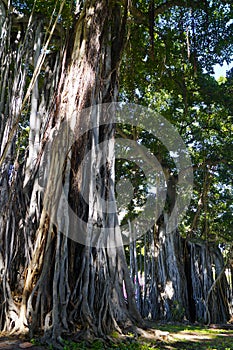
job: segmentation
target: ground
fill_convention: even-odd
[[[177,349],[182,350],[233,350],[233,325],[213,325],[209,327],[201,326],[195,326],[179,324],[157,324],[153,323],[149,332],[142,333],[141,336],[137,337],[132,333],[129,332],[125,337],[121,338],[115,333],[112,336],[111,340],[106,344],[100,339],[90,343],[84,341],[80,343],[76,343],[70,340],[71,339],[64,340],[64,350],[84,350],[86,349],[101,350],[173,350]],[[40,345],[36,339],[29,340],[25,338],[15,337],[4,334],[0,334],[0,350],[18,350],[22,349],[43,350],[47,349],[52,350],[52,346],[48,347]]]

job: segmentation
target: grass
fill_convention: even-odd
[[[63,350],[85,350],[89,349],[96,350],[177,350],[175,349],[184,350],[233,350],[233,330],[216,329],[205,327],[184,325],[162,324],[153,324],[152,327],[158,330],[169,332],[169,335],[167,341],[161,341],[154,339],[149,339],[141,337],[135,338],[132,334],[128,334],[125,340],[123,340],[113,335],[113,342],[109,341],[107,344],[100,339],[96,340],[91,343],[84,342],[76,343],[68,340],[64,340],[64,346]]]

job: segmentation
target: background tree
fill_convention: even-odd
[[[232,55],[232,46],[227,44],[232,36],[232,27],[229,16],[232,10],[230,6],[206,3],[197,8],[194,4],[191,10],[186,8],[172,8],[159,15],[154,26],[153,43],[148,40],[148,33],[144,29],[143,16],[138,17],[141,25],[134,25],[127,53],[123,60],[122,79],[124,83],[121,94],[123,99],[149,106],[163,115],[177,127],[192,155],[195,176],[193,201],[179,230],[187,242],[196,242],[188,253],[186,276],[189,282],[184,288],[188,294],[182,293],[183,297],[179,298],[172,289],[179,291],[180,281],[173,282],[173,288],[169,288],[169,281],[172,281],[172,271],[167,256],[176,254],[177,249],[181,251],[177,254],[181,264],[184,258],[182,254],[186,252],[176,234],[169,237],[165,234],[167,244],[162,242],[163,233],[157,234],[153,243],[150,232],[148,238],[150,244],[147,248],[148,253],[142,252],[148,264],[138,270],[145,275],[145,281],[140,282],[144,285],[143,309],[147,316],[150,311],[154,318],[183,318],[185,312],[188,319],[208,320],[208,307],[199,303],[200,295],[209,302],[208,292],[215,278],[226,267],[218,254],[208,262],[204,255],[213,255],[211,245],[215,245],[216,250],[219,243],[227,247],[228,254],[226,260],[228,267],[232,248],[228,240],[228,233],[225,237],[219,232],[231,230],[232,208],[230,204],[232,197],[231,175],[232,161],[230,146],[232,137],[230,96],[226,87],[231,85],[229,72],[227,86],[224,78],[217,82],[211,75],[215,63],[229,62]],[[140,134],[139,139],[156,155],[163,167],[165,173],[171,176],[171,183],[176,181],[176,170],[165,148],[149,134]],[[192,263],[199,264],[201,260],[206,267],[209,275],[208,280],[197,282],[191,275]],[[224,41],[213,40],[205,32],[209,24],[212,33],[218,30],[223,33]],[[221,311],[216,309],[216,313],[209,316],[214,320],[221,314],[224,320],[229,317],[224,305]],[[176,191],[170,191],[172,198],[168,198],[165,212],[169,214],[169,206],[174,203]],[[217,274],[214,278],[208,267],[212,264],[218,266]],[[137,62],[137,74],[133,75],[135,64],[133,60],[139,55],[143,58]],[[176,276],[183,276],[178,263],[176,267]],[[203,274],[201,270],[193,272],[193,276]],[[152,275],[159,265],[159,271],[156,270],[157,279]],[[164,223],[161,219],[157,224],[162,227]],[[160,254],[154,243],[160,245]],[[158,289],[157,285],[162,285],[162,291]],[[160,310],[158,299],[162,300]],[[147,279],[145,269],[149,271]],[[203,247],[199,250],[197,243]],[[220,281],[224,287],[226,282]],[[144,8],[142,3],[138,8]],[[186,289],[191,284],[191,290]],[[226,176],[222,177],[222,170]],[[186,284],[186,277],[182,281]],[[222,228],[217,225],[221,222]],[[207,22],[206,17],[212,21]],[[158,253],[160,261],[157,260]]]

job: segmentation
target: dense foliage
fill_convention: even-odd
[[[232,144],[233,140],[232,117],[232,69],[217,81],[213,76],[214,66],[218,63],[231,62],[233,52],[232,39],[233,35],[232,10],[232,5],[216,1],[212,2],[204,1],[197,4],[193,1],[192,8],[175,6],[154,18],[153,29],[144,22],[142,15],[138,19],[141,23],[131,23],[131,28],[129,42],[123,61],[121,98],[148,106],[160,113],[175,125],[190,151],[194,167],[195,181],[193,199],[181,229],[185,236],[214,240],[219,243],[231,243],[232,237],[232,203],[233,199],[232,178]],[[172,168],[158,144],[151,136],[144,134],[146,146],[152,149],[165,168]],[[136,6],[142,12],[146,10],[144,2],[137,2]]]

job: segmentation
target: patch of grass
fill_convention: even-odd
[[[85,345],[85,343],[77,343],[64,346],[64,350],[86,350],[90,349],[95,350],[177,350],[226,350],[233,350],[233,337],[229,337],[225,339],[221,339],[215,336],[214,339],[202,339],[199,341],[190,341],[186,339],[181,340],[179,339],[174,339],[171,341],[164,342],[154,341],[141,341],[140,339],[132,341],[133,342],[122,341],[116,344],[104,344],[106,343],[96,341],[89,345]]]
[[[215,334],[221,334],[219,333],[225,334],[229,334],[233,336],[233,330],[229,330],[218,328],[211,328],[205,325],[201,326],[180,324],[159,324],[153,323],[153,328],[163,331],[167,331],[171,333],[178,333],[183,331],[186,332],[194,333],[202,335],[204,334],[208,335]]]
[[[233,330],[215,329],[204,326],[183,325],[181,324],[176,325],[172,324],[154,324],[152,328],[158,329],[162,331],[168,331],[170,334],[169,339],[165,344],[164,342],[160,344],[160,349],[169,349],[192,350],[233,350]]]

